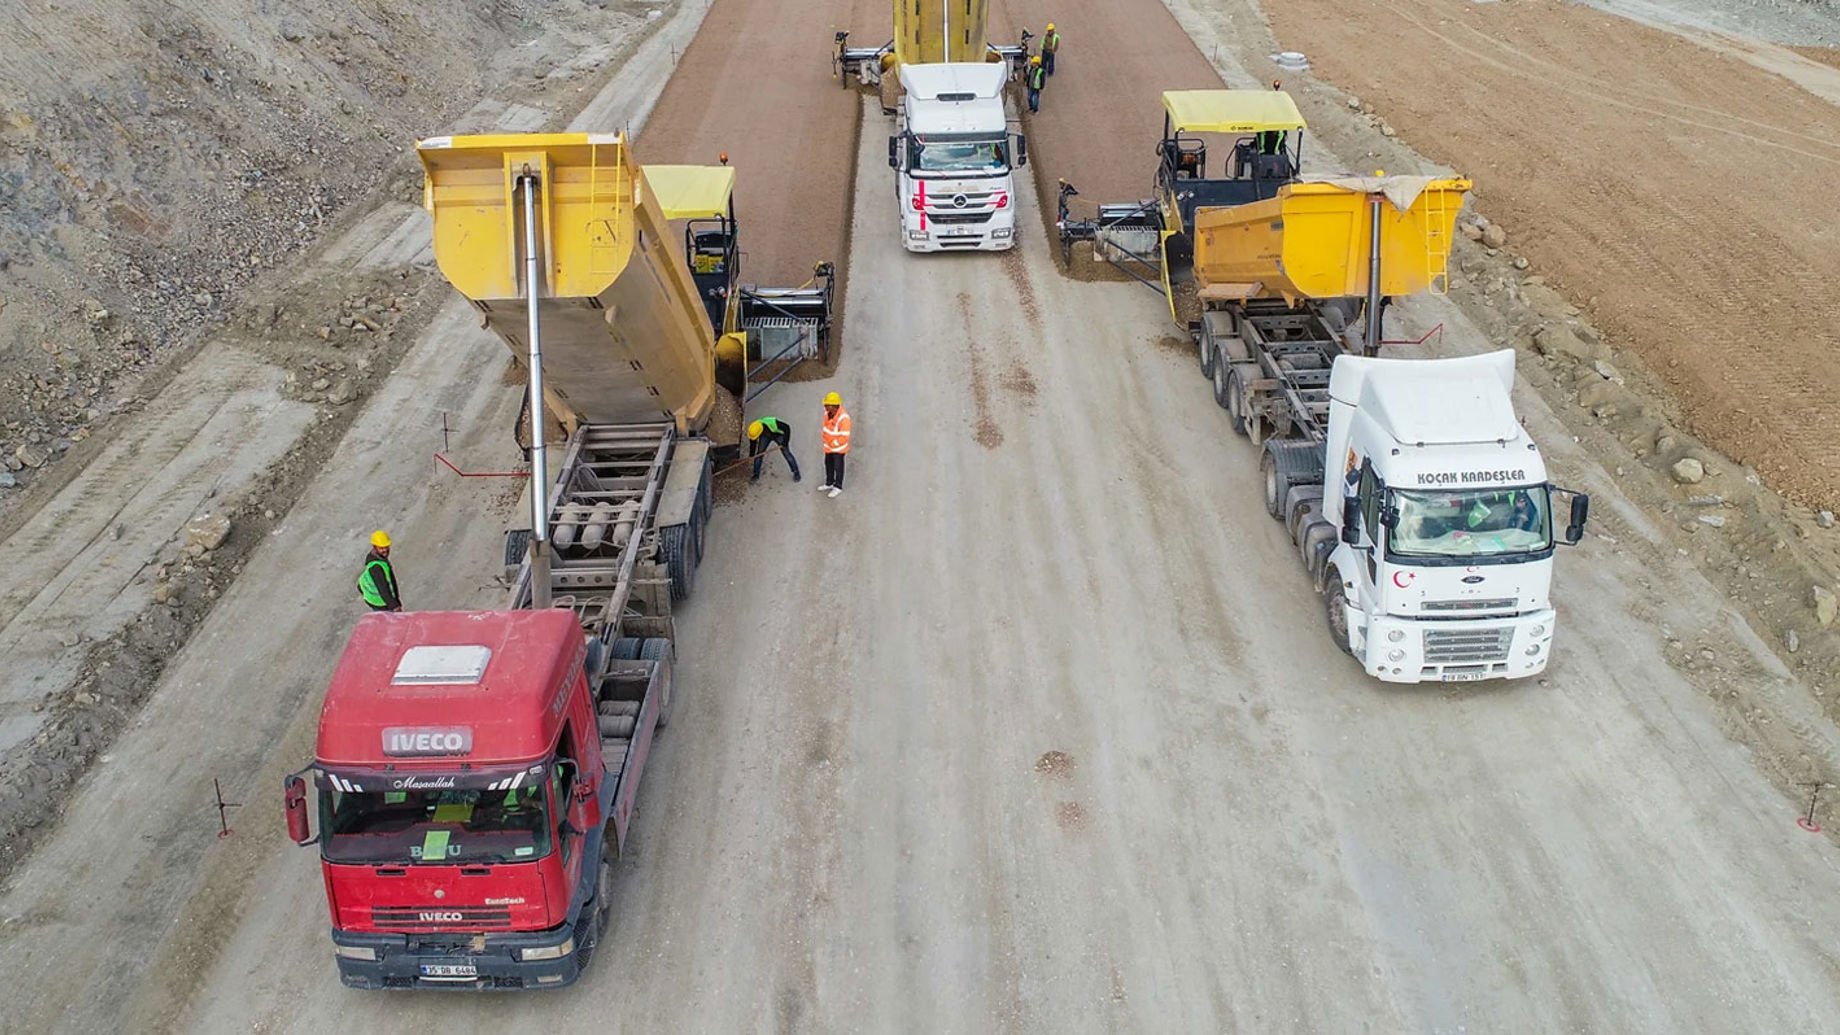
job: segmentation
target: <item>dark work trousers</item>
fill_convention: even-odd
[[[751,479],[756,481],[760,477],[766,456],[773,446],[779,446],[794,480],[801,480],[799,465],[790,449],[790,432],[776,434],[768,433],[750,444],[750,451],[754,456],[752,467]]]
[[[1039,109],[1040,90],[1030,85],[1027,91],[1027,102],[1030,113],[1037,113]]]
[[[1052,76],[1055,72],[1056,54],[1058,53],[1054,51],[1044,51],[1041,55],[1043,59],[1042,66],[1047,75]]]
[[[843,487],[845,468],[846,453],[824,453],[825,473],[825,483],[839,489]]]

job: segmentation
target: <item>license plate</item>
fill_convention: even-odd
[[[1478,672],[1446,672],[1441,675],[1441,680],[1447,682],[1457,682],[1480,681],[1484,679],[1486,674]]]
[[[426,964],[420,965],[420,973],[423,977],[434,978],[477,978],[476,964],[469,962],[463,963],[448,963]]]
[[[976,231],[967,228],[951,228],[944,231],[944,236],[972,236]]]

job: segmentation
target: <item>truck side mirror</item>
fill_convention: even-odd
[[[1016,134],[1015,139],[1016,167],[1025,167],[1028,163],[1028,149],[1027,136],[1020,134]]]
[[[1343,543],[1353,546],[1359,546],[1361,535],[1361,515],[1357,498],[1352,496],[1344,497],[1344,505],[1340,535]]]
[[[304,846],[314,842],[307,810],[307,789],[305,779],[297,774],[287,778],[284,784],[284,799],[286,819],[289,836],[297,845]]]
[[[1389,529],[1395,528],[1399,522],[1400,516],[1398,506],[1391,504],[1385,504],[1380,508],[1379,521],[1382,526]]]
[[[890,136],[888,140],[888,164],[890,168],[899,169],[899,145],[900,137],[898,136]]]
[[[1568,545],[1577,545],[1582,539],[1589,512],[1589,494],[1573,494],[1570,510],[1570,515],[1565,540]]]

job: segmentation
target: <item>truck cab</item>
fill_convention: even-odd
[[[340,977],[351,988],[559,988],[574,981],[607,927],[612,875],[654,732],[670,701],[670,640],[647,641],[625,665],[612,660],[607,646],[585,636],[572,610],[382,613],[365,616],[356,627],[325,695],[314,764],[287,781],[285,800],[291,834],[300,844],[318,844]]]
[[[1335,360],[1330,380],[1322,507],[1327,524],[1341,533],[1322,574],[1331,635],[1377,679],[1394,682],[1459,681],[1532,676],[1547,668],[1556,620],[1550,595],[1555,547],[1579,541],[1589,500],[1577,495],[1562,539],[1555,533],[1554,494],[1568,495],[1549,483],[1542,453],[1515,417],[1510,397],[1515,353],[1504,350],[1490,354],[1442,360],[1397,360],[1344,355]]]
[[[1008,74],[1003,63],[902,64],[899,75],[904,92],[895,135],[889,138],[888,161],[894,172],[903,246],[913,252],[1006,250],[1014,246],[1017,223],[1014,170],[1027,164],[1027,138],[1009,133],[1002,92]]]

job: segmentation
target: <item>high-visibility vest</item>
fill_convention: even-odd
[[[374,607],[383,607],[389,603],[380,590],[375,572],[381,568],[383,578],[393,592],[395,588],[393,572],[389,563],[385,560],[373,558],[367,561],[358,579],[358,586],[365,602]]]
[[[851,419],[847,411],[839,407],[834,417],[825,417],[822,430],[823,450],[826,453],[847,453],[850,447],[851,427]]]
[[[765,431],[774,435],[782,434],[784,431],[778,418],[768,416],[758,418]]]
[[[1027,84],[1031,89],[1040,90],[1045,82],[1045,66],[1037,64],[1030,66]]]
[[[1048,54],[1052,54],[1057,52],[1060,39],[1060,35],[1058,30],[1047,34],[1044,38],[1042,48],[1043,53]]]

